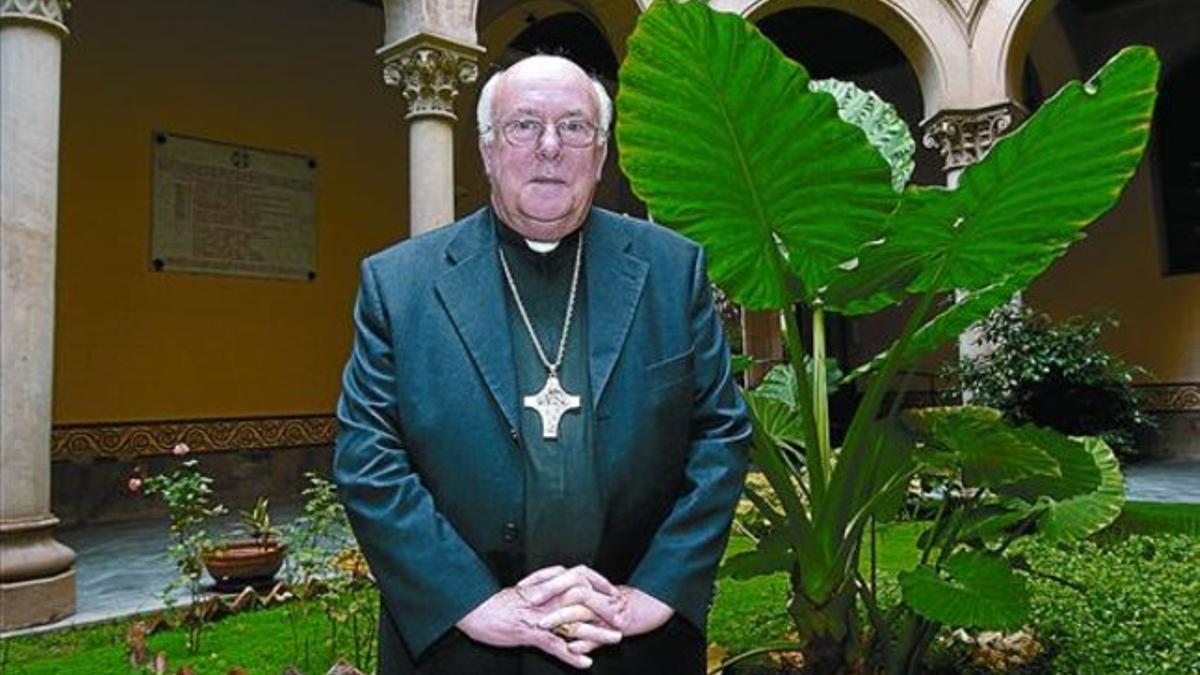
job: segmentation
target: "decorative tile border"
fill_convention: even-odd
[[[1141,397],[1144,409],[1148,412],[1169,412],[1173,413],[1192,412],[1200,412],[1200,383],[1174,383],[1134,385]]]
[[[54,426],[51,436],[51,460],[88,460],[102,457],[123,460],[155,455],[169,454],[177,443],[187,443],[192,451],[207,452],[230,450],[265,449],[332,444],[337,426],[335,416],[325,414],[291,416],[81,424]]]

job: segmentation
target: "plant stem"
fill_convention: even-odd
[[[900,335],[888,351],[881,370],[868,386],[865,394],[854,414],[843,445],[843,451],[854,451],[858,447],[867,431],[869,425],[873,422],[881,404],[886,388],[903,362],[908,345],[933,303],[937,295],[934,290],[928,290],[921,298],[917,306],[909,316]],[[944,274],[944,268],[935,275],[931,288],[936,290]]]
[[[942,520],[950,497],[947,492],[943,492],[942,500],[930,531],[931,535],[927,547],[923,549],[920,564],[923,565],[927,564],[930,555],[935,544],[935,540],[940,527],[942,527]]]
[[[812,360],[813,368],[813,413],[821,462],[820,467],[824,473],[821,477],[821,483],[828,484],[832,463],[832,455],[830,445],[830,438],[827,387],[827,379],[825,363],[826,355],[824,309],[814,307],[813,312]]]
[[[789,307],[782,311],[784,318],[784,331],[789,360],[795,376],[797,390],[795,394],[795,398],[800,409],[804,428],[807,467],[814,505],[823,502],[825,490],[825,473],[818,450],[819,446],[817,429],[812,407],[813,395],[805,364],[805,354],[801,338],[801,333],[796,319],[794,307]]]
[[[873,514],[870,519],[870,591],[873,596],[877,593],[877,569],[878,565],[877,556],[877,541],[876,518]]]

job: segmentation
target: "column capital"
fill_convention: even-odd
[[[0,0],[0,25],[12,22],[28,23],[42,26],[55,32],[61,37],[65,37],[68,32],[65,22],[65,15],[70,5],[70,0]]]
[[[947,109],[939,112],[923,124],[923,145],[927,148],[937,150],[944,160],[943,170],[948,172],[962,169],[982,159],[998,139],[1027,114],[1022,106],[1012,102],[1006,102],[977,109]]]
[[[442,37],[429,34],[420,34],[382,48],[377,52],[384,60],[383,78],[387,85],[400,87],[408,106],[407,119],[424,116],[438,116],[454,120],[453,106],[461,84],[470,84],[478,79],[477,57],[484,51],[480,47],[461,44]]]

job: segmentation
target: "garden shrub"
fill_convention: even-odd
[[[1077,317],[1058,323],[1027,306],[1006,306],[994,310],[981,324],[981,335],[992,351],[981,355],[964,358],[942,370],[952,384],[945,394],[956,402],[967,390],[972,403],[1001,410],[1010,421],[1049,427],[1070,435],[1099,436],[1122,458],[1137,458],[1137,438],[1155,429],[1154,420],[1139,410],[1137,393],[1132,385],[1133,378],[1146,372],[1102,350],[1098,344],[1104,328],[1118,325],[1111,317]]]
[[[1017,550],[1026,555],[1033,569],[1050,571],[1082,586],[1079,591],[1048,579],[1034,579],[1033,622],[1038,638],[1052,651],[1051,672],[1089,674],[1200,673],[1200,538],[1174,534],[1133,535],[1123,539],[1078,542],[1057,546],[1022,541]]]

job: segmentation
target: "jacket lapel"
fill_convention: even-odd
[[[437,294],[489,390],[511,429],[519,428],[517,387],[512,346],[496,246],[496,235],[485,208],[471,215],[468,223],[446,248],[446,255],[452,266],[436,282]]]
[[[648,267],[646,262],[626,252],[630,244],[630,226],[615,215],[593,207],[585,237],[585,252],[588,307],[587,312],[590,376],[594,409],[599,404],[626,339],[643,289]]]
[[[489,390],[511,429],[519,428],[517,383],[504,293],[496,250],[496,235],[485,208],[470,216],[470,221],[447,247],[446,255],[451,265],[436,282],[437,294]],[[631,242],[629,227],[616,216],[593,208],[587,228],[585,243],[585,261],[588,305],[587,324],[593,407],[598,406],[627,337],[644,287],[649,264],[627,252]]]

